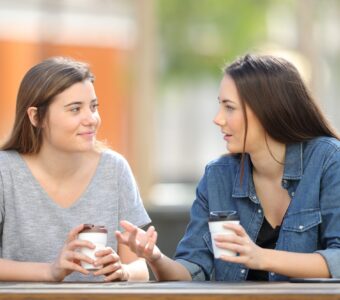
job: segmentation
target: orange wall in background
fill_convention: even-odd
[[[96,78],[95,83],[95,87],[99,103],[99,110],[102,120],[102,126],[99,132],[98,138],[102,140],[106,140],[111,147],[124,155],[128,155],[128,102],[130,98],[127,81],[127,71],[128,53],[122,50],[111,48],[102,48],[71,45],[62,45],[40,44],[10,41],[0,41],[0,84],[1,98],[0,102],[1,106],[0,111],[0,141],[4,139],[11,129],[14,119],[16,94],[21,80],[24,75],[29,68],[41,60],[51,56],[68,56],[89,63],[92,70]]]
[[[15,101],[18,88],[21,79],[30,66],[38,61],[37,52],[37,46],[29,43],[8,42],[0,41],[0,89],[1,93],[0,102],[0,141],[4,139],[9,133],[13,125],[15,109]]]

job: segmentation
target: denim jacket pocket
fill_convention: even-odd
[[[321,214],[320,209],[305,209],[307,210],[302,210],[296,213],[293,213],[286,216],[282,225],[281,237],[279,237],[279,244],[277,249],[296,252],[301,252],[310,253],[316,251],[319,247],[319,238],[318,240],[319,232],[319,224],[321,224]]]
[[[289,231],[300,232],[304,232],[321,223],[321,213],[320,209],[305,209],[307,210],[302,210],[296,213],[293,213],[286,216],[283,223],[283,230]]]

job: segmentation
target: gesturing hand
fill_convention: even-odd
[[[77,271],[86,275],[90,273],[80,265],[80,261],[84,261],[92,264],[94,260],[76,250],[82,247],[87,247],[91,249],[96,248],[91,242],[77,239],[79,233],[85,225],[81,224],[71,230],[69,233],[66,241],[55,262],[51,263],[51,274],[52,280],[57,281],[61,281],[68,275],[75,271]]]
[[[150,226],[147,231],[145,231],[135,226],[127,221],[121,221],[120,224],[125,231],[124,233],[119,232],[121,231],[116,231],[116,237],[118,241],[122,244],[126,245],[139,257],[145,258],[149,262],[154,262],[160,258],[161,258],[162,254],[158,247],[156,245],[157,237],[157,233],[154,227]]]

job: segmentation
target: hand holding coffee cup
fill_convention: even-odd
[[[77,239],[90,241],[91,243],[95,245],[95,249],[91,249],[86,247],[81,247],[80,252],[94,260],[98,259],[97,258],[94,254],[98,251],[103,250],[106,248],[107,240],[107,230],[105,226],[96,225],[90,224],[85,224],[83,229],[79,234]],[[104,266],[95,266],[92,264],[82,261],[81,262],[82,267],[88,270],[96,270],[101,268]]]
[[[229,234],[236,234],[233,230],[225,228],[224,225],[229,223],[238,224],[240,223],[238,215],[236,211],[211,211],[209,217],[209,228],[211,235],[213,249],[214,253],[214,257],[217,259],[221,257],[221,255],[232,256],[236,256],[236,253],[230,250],[217,247],[215,243],[215,239],[214,239],[216,235]]]

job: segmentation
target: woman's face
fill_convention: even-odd
[[[224,139],[227,143],[227,148],[230,153],[243,153],[243,147],[245,131],[245,120],[241,102],[234,80],[230,76],[225,75],[221,82],[218,100],[219,100],[219,110],[213,122],[220,127],[222,132],[224,135]],[[245,147],[245,152],[250,153],[257,150],[261,146],[265,145],[265,131],[257,118],[250,108],[246,105],[245,105],[248,123],[248,129]]]
[[[81,152],[94,149],[96,138],[96,134],[101,122],[101,120],[97,109],[98,103],[93,84],[89,79],[84,81],[76,83],[59,94],[55,98],[50,105],[43,124],[43,147],[48,146],[62,151],[71,152]]]

